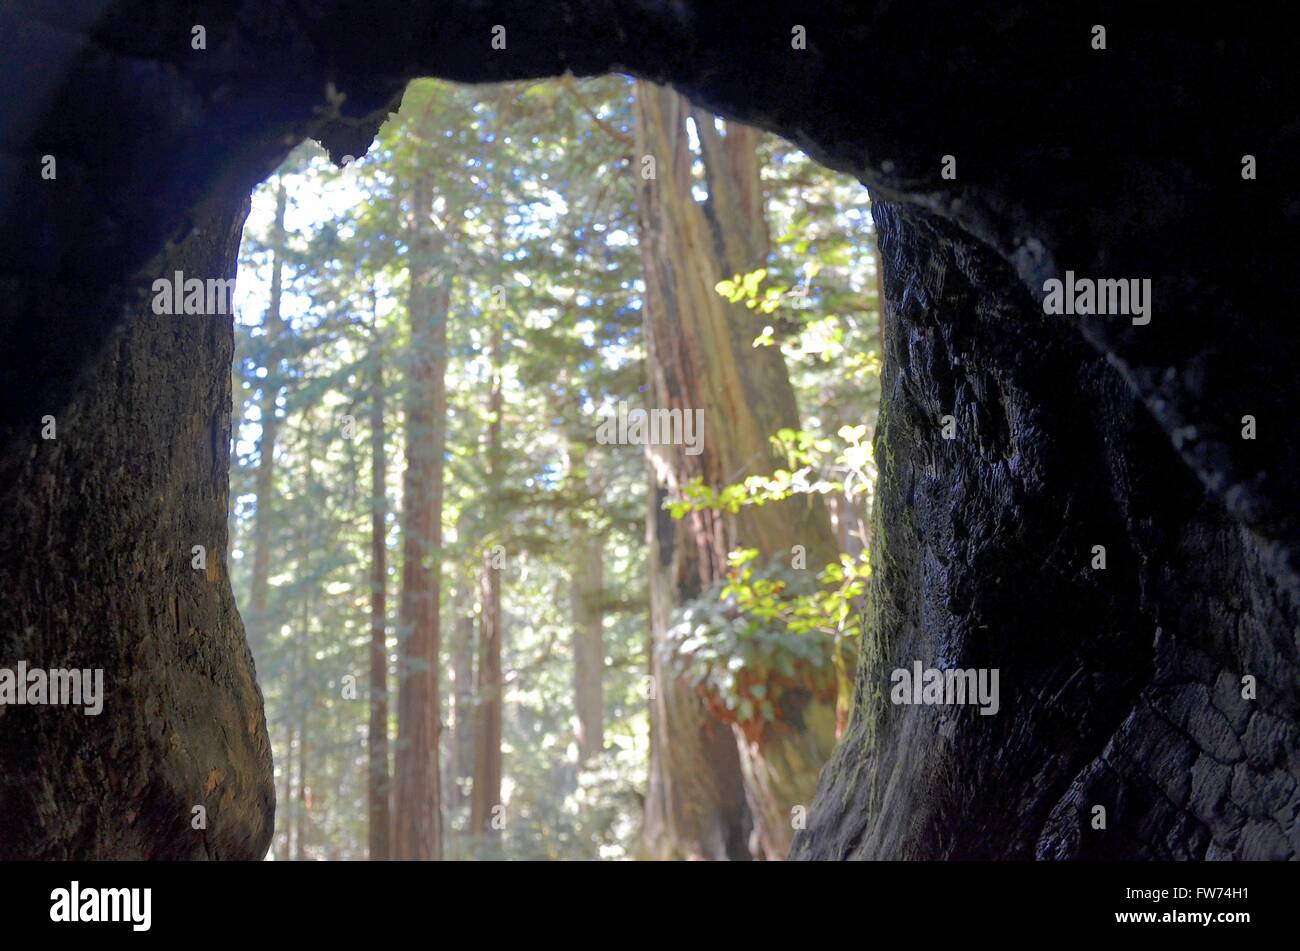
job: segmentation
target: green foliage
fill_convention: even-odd
[[[823,658],[842,664],[839,642],[860,632],[867,581],[871,573],[869,549],[864,546],[856,558],[844,553],[817,573],[815,584],[809,584],[810,571],[788,567],[775,558],[761,565],[757,548],[730,551],[727,582],[689,605],[672,631],[678,658],[684,658],[690,682],[716,693],[741,722],[751,718],[754,700],[738,690],[735,670],[755,671],[765,685],[768,669],[790,678],[797,663],[820,672]],[[836,434],[842,448],[827,465],[834,442],[802,430],[783,429],[770,440],[787,465],[768,476],[755,475],[716,490],[697,479],[684,486],[680,495],[665,501],[664,506],[676,520],[695,510],[710,509],[736,513],[745,505],[765,505],[798,495],[838,493],[850,504],[869,493],[875,479],[874,461],[864,426],[842,426]],[[761,701],[757,711],[766,717]]]
[[[706,484],[698,477],[682,487],[679,495],[666,500],[663,507],[677,520],[691,511],[709,509],[725,511],[735,515],[745,505],[763,505],[784,500],[796,495],[840,493],[851,501],[867,496],[875,482],[876,470],[871,444],[865,441],[866,426],[841,426],[836,435],[843,445],[830,462],[835,442],[804,430],[783,429],[769,439],[777,453],[785,459],[787,467],[778,468],[769,475],[753,475],[740,482],[715,488]]]
[[[819,614],[823,597],[809,584],[810,574],[772,562],[757,576],[750,562],[759,554],[753,550],[733,553],[730,577],[680,609],[662,646],[662,660],[679,676],[710,699],[716,711],[725,718],[741,724],[776,721],[784,690],[809,684],[828,694],[834,690],[835,676],[832,640],[808,634],[821,632]]]
[[[789,572],[782,568],[758,573],[752,563],[759,556],[756,549],[743,549],[729,553],[730,576],[720,595],[721,599],[731,598],[739,612],[766,622],[779,621],[795,635],[818,633],[831,636],[854,635],[860,625],[859,601],[866,593],[866,582],[871,573],[869,556],[865,549],[857,561],[842,553],[839,562],[826,565],[817,576],[818,588],[803,593],[786,579]],[[806,573],[800,571],[798,575],[801,579]]]

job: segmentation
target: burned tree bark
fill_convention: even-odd
[[[0,705],[0,859],[251,859],[263,856],[271,839],[275,797],[262,699],[226,568],[233,325],[228,314],[165,317],[151,313],[147,301],[119,331],[84,383],[87,391],[55,413],[46,440],[36,417],[16,476],[0,488],[0,592],[0,667],[102,669],[102,711],[92,716],[77,708]],[[233,279],[239,238],[248,207],[242,197],[216,202],[198,217],[202,229],[159,263],[158,274]],[[195,545],[204,547],[207,568],[195,569]],[[195,808],[202,806],[207,827],[194,829]]]
[[[1160,441],[1155,423],[1125,391],[1118,370],[1095,359],[1073,326],[1047,315],[996,256],[932,214],[883,202],[875,205],[889,301],[880,431],[876,535],[889,540],[875,576],[853,727],[822,779],[816,808],[794,846],[795,858],[1020,859],[1036,858],[1174,859],[1289,856],[1295,832],[1283,802],[1262,792],[1288,788],[1286,754],[1292,735],[1278,669],[1264,657],[1290,635],[1281,617],[1252,609],[1276,594],[1260,544],[1230,521]],[[920,661],[926,666],[999,670],[998,710],[983,716],[975,706],[901,705],[891,693],[891,673]],[[1223,571],[1242,593],[1228,600],[1214,593]],[[945,415],[956,425],[952,440],[941,434]]]

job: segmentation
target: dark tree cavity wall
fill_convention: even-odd
[[[120,2],[8,3],[0,12],[0,214],[6,243],[0,273],[0,663],[106,668],[105,713],[11,707],[0,712],[0,855],[259,857],[269,840],[274,798],[260,696],[224,570],[231,318],[153,316],[142,292],[179,266],[199,277],[232,275],[245,195],[301,137],[320,137],[336,156],[361,153],[410,76],[476,81],[622,70],[675,87],[707,109],[787,136],[829,166],[858,175],[877,199],[888,305],[874,583],[853,725],[828,768],[794,857],[1295,858],[1300,841],[1296,686],[1300,540],[1296,424],[1300,340],[1290,311],[1300,202],[1288,180],[1300,159],[1295,34],[1260,7],[1117,5],[893,3],[715,4],[687,0],[403,3],[396,0],[320,0],[298,4]],[[999,714],[890,704],[889,671],[912,662],[1000,668]],[[1069,270],[1082,277],[1152,279],[1152,321],[1044,315],[1042,283]],[[192,545],[207,544],[208,571],[190,569]],[[56,416],[58,440],[41,440],[43,416]],[[207,829],[191,829],[193,806],[207,805]],[[507,49],[490,49],[495,24],[507,27]],[[1087,821],[1097,804],[1109,812],[1104,832]],[[1108,549],[1105,571],[1090,568],[1096,544]],[[56,157],[57,179],[41,178],[43,156]],[[206,50],[191,48],[194,25],[206,27]],[[1106,49],[1093,49],[1093,25],[1106,26]],[[1242,439],[1243,416],[1254,417],[1258,438]],[[944,155],[956,159],[956,179],[941,178]],[[1255,678],[1255,699],[1242,699],[1242,677]]]
[[[0,666],[104,669],[102,712],[88,716],[81,707],[0,706],[0,859],[139,858],[159,859],[244,858],[263,853],[270,841],[274,809],[270,753],[261,695],[226,571],[229,446],[233,328],[228,319],[168,319],[144,310],[127,315],[75,396],[47,414],[54,417],[53,439],[32,441],[19,458],[6,458],[0,545]],[[166,254],[164,267],[230,279],[248,205],[241,199],[197,216],[198,231]]]

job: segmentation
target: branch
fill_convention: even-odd
[[[561,82],[578,103],[583,110],[599,128],[612,138],[626,146],[633,147],[635,143],[632,138],[611,126],[597,115],[585,100],[573,79],[572,73],[565,73],[561,78]]]

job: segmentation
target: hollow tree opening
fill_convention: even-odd
[[[237,320],[230,574],[236,597],[264,632],[253,647],[276,763],[279,807],[275,857],[783,857],[849,710],[865,569],[870,432],[878,386],[879,304],[868,195],[857,181],[822,168],[788,142],[697,108],[667,88],[613,76],[472,87],[417,80],[364,159],[334,168],[313,144],[297,149],[254,194],[241,254]],[[410,792],[432,764],[440,764],[437,788]],[[427,602],[424,618],[388,608],[390,593],[404,607]],[[679,552],[670,571],[657,564],[663,549]],[[342,741],[366,730],[366,749]],[[736,513],[715,502],[744,496]]]
[[[797,24],[777,4],[755,4],[739,20],[707,4],[438,5],[318,3],[308,12],[266,14],[250,5],[75,4],[56,19],[30,4],[3,12],[7,62],[66,65],[27,71],[29,95],[5,102],[2,214],[10,236],[0,317],[0,493],[7,516],[0,531],[0,661],[124,670],[130,699],[96,717],[40,725],[30,707],[3,710],[1,840],[6,856],[254,856],[265,847],[271,823],[270,767],[260,702],[225,573],[190,568],[193,545],[224,551],[230,326],[214,323],[171,329],[145,319],[150,282],[179,263],[213,277],[230,277],[245,196],[301,138],[320,137],[337,156],[361,154],[407,79],[418,74],[473,81],[620,70],[673,85],[703,107],[786,136],[871,187],[881,236],[887,316],[871,648],[858,673],[858,710],[792,852],[799,857],[960,856],[1287,858],[1296,855],[1296,620],[1298,519],[1290,490],[1300,473],[1291,418],[1298,339],[1279,327],[1285,269],[1271,265],[1296,222],[1276,183],[1296,151],[1297,128],[1277,118],[1275,102],[1295,100],[1294,40],[1253,9],[1221,24],[1213,37],[1143,13],[1107,11],[1108,44],[1095,48],[1089,23],[1065,23],[1026,3],[979,11],[926,4],[815,8]],[[1004,692],[998,715],[945,724],[934,706],[891,702],[889,672],[910,663],[1000,667]],[[1152,280],[1150,322],[1043,313],[1044,283],[1067,278]],[[211,784],[219,798],[201,843],[185,833],[190,791]],[[205,26],[207,49],[192,46],[195,21]]]

